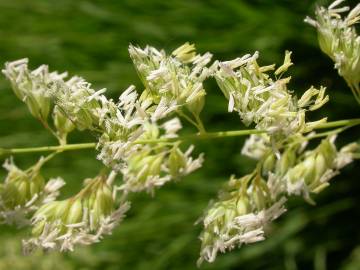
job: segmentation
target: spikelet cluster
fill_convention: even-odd
[[[316,14],[315,19],[308,17],[304,20],[316,28],[318,33],[318,39],[321,50],[333,60],[340,76],[344,78],[352,90],[354,95],[358,102],[360,102],[360,37],[356,30],[356,25],[360,20],[360,3],[355,6],[352,10],[347,6],[340,6],[346,0],[336,0],[328,7],[318,7],[316,10]],[[345,12],[349,12],[346,16],[342,16]]]

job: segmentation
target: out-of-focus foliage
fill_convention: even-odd
[[[73,74],[82,75],[97,88],[107,87],[111,95],[116,98],[131,83],[141,86],[126,49],[130,43],[142,46],[149,44],[170,51],[187,41],[195,43],[199,52],[210,51],[215,54],[214,58],[224,60],[259,50],[264,65],[275,62],[281,64],[284,50],[292,50],[295,66],[290,69],[293,79],[290,87],[303,91],[311,85],[326,85],[331,99],[324,109],[316,112],[317,116],[329,116],[329,120],[358,117],[358,106],[347,87],[333,68],[331,61],[319,51],[315,30],[303,23],[304,16],[314,13],[316,1],[270,0],[185,1],[181,0],[164,1],[158,0],[89,1],[51,0],[28,1],[24,0],[0,0],[0,63],[29,56],[34,67],[46,62],[55,70],[68,70]],[[197,238],[201,228],[193,225],[227,178],[233,172],[240,176],[251,171],[255,163],[239,154],[244,139],[229,138],[220,140],[200,142],[198,151],[206,153],[206,162],[202,170],[176,184],[171,184],[156,193],[155,197],[143,194],[133,196],[133,206],[127,218],[113,234],[98,245],[80,250],[73,254],[37,254],[32,257],[21,257],[20,244],[15,230],[5,226],[0,226],[0,269],[103,269],[194,269],[200,246]],[[329,188],[316,198],[317,207],[309,206],[295,200],[290,202],[290,213],[277,221],[271,229],[270,237],[264,242],[246,246],[218,258],[214,264],[203,264],[202,269],[360,269],[359,251],[360,199],[359,166],[358,162],[345,169]],[[0,82],[0,147],[29,147],[55,144],[52,138],[28,113],[26,107],[13,96],[8,83],[2,78]],[[68,196],[76,188],[80,187],[82,179],[96,175],[102,164],[95,160],[95,151],[87,151],[66,153],[50,162],[44,171],[50,176],[61,174],[70,183],[65,189]],[[202,117],[210,131],[237,129],[242,127],[236,114],[227,114],[227,103],[213,81],[205,83],[209,93],[206,99],[207,105]],[[337,140],[341,144],[358,139],[359,129],[353,129]],[[17,164],[25,167],[38,160],[36,155],[17,156]],[[69,137],[69,142],[81,142],[92,141],[92,137],[79,133]],[[355,0],[347,3],[353,6],[359,1]]]
[[[64,260],[61,255],[57,254],[52,254],[48,256],[44,256],[40,253],[34,254],[33,256],[25,257],[18,253],[21,246],[21,239],[12,235],[6,234],[8,235],[2,235],[1,239],[2,243],[0,250],[0,255],[2,259],[0,261],[0,269],[12,269],[16,270],[29,269],[34,269],[45,270],[52,269],[56,270],[65,269],[73,270],[74,268],[69,261]]]

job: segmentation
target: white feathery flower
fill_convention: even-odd
[[[176,118],[165,123],[160,130],[157,125],[148,123],[142,133],[132,141],[124,143],[120,142],[106,145],[99,156],[104,162],[112,166],[112,168],[122,172],[124,183],[119,187],[126,192],[138,192],[144,190],[153,193],[155,189],[163,185],[167,182],[173,179],[177,179],[188,174],[201,167],[203,160],[203,154],[194,159],[191,155],[193,149],[192,145],[184,154],[179,147],[180,143],[175,141],[173,142],[151,144],[151,141],[161,140],[163,138],[177,138],[176,132],[181,126],[180,121]],[[149,144],[141,142],[149,140]]]
[[[309,107],[309,110],[317,109],[328,101],[328,97],[324,95],[324,89],[318,90],[313,87],[307,105],[304,100],[300,106],[287,88],[291,77],[273,80],[266,72],[274,69],[274,65],[262,67],[258,66],[257,59],[259,55],[257,51],[254,55],[246,55],[237,59],[218,63],[216,72],[214,72],[214,76],[221,90],[229,101],[228,108],[228,112],[237,111],[243,121],[247,126],[255,122],[256,128],[267,131],[271,134],[290,135],[310,129],[306,124],[304,119],[305,109],[302,107]],[[291,52],[286,51],[283,65],[278,68],[275,72],[275,76],[282,74],[293,64],[291,61]]]
[[[49,180],[46,184],[44,188],[44,194],[46,194],[47,195],[43,198],[42,203],[48,203],[55,200],[59,195],[60,193],[60,189],[65,185],[65,181],[62,178],[58,177],[57,178],[53,178]]]
[[[265,227],[280,216],[286,211],[284,205],[286,201],[285,196],[273,201],[266,193],[262,208],[259,203],[259,198],[255,195],[258,188],[256,182],[250,183],[255,175],[249,175],[237,180],[232,178],[229,183],[230,191],[220,197],[220,200],[211,206],[207,211],[203,219],[204,229],[200,237],[202,244],[198,266],[205,260],[209,262],[213,262],[218,252],[225,252],[243,244],[254,243],[265,239]]]
[[[178,106],[175,100],[171,101],[167,101],[166,98],[161,97],[160,101],[156,106],[155,110],[151,115],[151,120],[154,122],[166,117],[166,116],[175,111],[178,107]]]
[[[280,200],[275,203],[270,207],[262,210],[257,213],[256,214],[252,213],[245,215],[240,216],[235,218],[235,223],[238,229],[245,227],[247,227],[252,228],[250,227],[257,228],[262,227],[265,225],[281,216],[286,210],[284,207],[285,201],[286,203],[286,198],[282,197]]]
[[[185,162],[180,162],[181,166],[180,164],[178,171],[179,175],[177,176],[183,176],[187,175],[200,168],[201,168],[202,165],[204,161],[203,153],[201,154],[196,158],[195,159],[191,157],[191,154],[194,148],[194,147],[192,144],[186,151],[183,156],[183,160],[184,158]],[[180,152],[178,151],[177,151],[178,153]]]
[[[212,56],[209,52],[203,55],[196,55],[195,48],[193,44],[186,43],[177,49],[170,55],[166,55],[164,51],[159,51],[152,47],[147,46],[144,50],[130,45],[129,52],[140,77],[146,89],[150,93],[153,100],[156,104],[161,103],[161,107],[157,109],[156,116],[160,111],[163,118],[176,108],[185,106],[192,111],[192,104],[197,102],[204,97],[205,93],[202,83],[210,75],[211,71],[206,66],[210,61]],[[157,116],[156,119],[161,118]]]
[[[61,178],[51,179],[46,183],[40,172],[42,164],[42,159],[40,159],[38,163],[24,171],[18,168],[11,159],[5,161],[4,168],[8,170],[8,174],[3,184],[0,185],[0,223],[14,224],[20,227],[27,225],[29,225],[29,215],[40,207],[42,204],[53,201],[59,194],[59,190],[65,183]]]
[[[338,174],[340,169],[353,161],[353,154],[358,151],[359,147],[357,143],[350,144],[344,147],[339,152],[336,148],[335,143],[334,145],[335,136],[333,136],[322,140],[318,147],[312,150],[307,151],[294,162],[288,162],[288,166],[284,175],[280,174],[275,171],[274,174],[278,181],[283,183],[286,186],[283,186],[288,194],[303,195],[305,200],[312,202],[309,195],[311,193],[318,193],[329,185],[329,180]]]
[[[358,102],[360,102],[360,37],[356,31],[355,24],[360,21],[360,4],[357,4],[345,17],[340,14],[350,10],[348,6],[340,7],[338,6],[346,1],[334,1],[328,8],[322,7],[318,7],[316,10],[316,20],[306,17],[305,21],[313,26],[317,29],[319,40],[320,49],[333,60],[340,76],[342,76],[352,90],[354,95]]]
[[[25,254],[28,254],[39,248],[47,250],[53,249],[57,249],[61,251],[73,251],[75,245],[87,245],[98,242],[106,235],[111,234],[113,230],[121,221],[130,207],[128,202],[122,204],[119,208],[115,209],[114,204],[114,200],[111,189],[106,183],[106,180],[103,176],[88,180],[83,190],[73,197],[62,201],[54,201],[43,205],[34,215],[32,219],[32,238],[23,241],[23,249]]]
[[[248,139],[246,139],[245,143],[241,151],[241,154],[259,161],[269,150],[269,147],[271,147],[270,139],[268,135],[264,134],[259,134],[261,135],[255,134],[251,134]]]
[[[2,71],[6,78],[11,81],[12,88],[17,97],[27,105],[30,112],[34,117],[45,122],[50,112],[51,101],[50,103],[50,95],[48,91],[49,85],[56,81],[62,80],[68,75],[65,73],[59,74],[56,72],[49,72],[48,67],[49,66],[43,65],[32,71],[28,69],[28,59],[21,59],[19,60],[5,63],[5,67]]]
[[[286,198],[295,195],[301,195],[308,203],[315,204],[309,194],[320,192],[329,185],[329,180],[339,173],[339,169],[352,161],[355,153],[359,152],[359,144],[353,143],[345,146],[338,151],[334,143],[336,136],[331,136],[323,140],[315,149],[304,152],[304,146],[302,142],[305,137],[301,135],[289,138],[289,146],[275,154],[269,141],[248,151],[251,155],[261,159],[261,167],[266,167],[266,170],[257,168],[253,173],[245,176],[239,180],[232,178],[226,187],[226,192],[220,193],[219,200],[209,207],[203,219],[204,229],[200,237],[202,244],[198,265],[205,260],[210,262],[214,261],[218,252],[225,252],[243,244],[257,242],[265,239],[265,230],[266,226],[283,214],[286,210],[285,206]],[[248,139],[257,145],[262,136]],[[267,176],[267,182],[262,178],[262,174]],[[258,155],[253,154],[259,149]],[[250,150],[251,143],[247,146]],[[266,141],[267,137],[261,139]]]
[[[181,123],[179,119],[179,118],[176,117],[170,120],[165,122],[162,126],[165,130],[166,137],[170,138],[177,137],[177,133],[182,127]]]
[[[358,143],[351,143],[341,148],[336,157],[335,161],[334,161],[336,170],[337,169],[340,169],[353,162],[354,158],[354,153],[359,153],[360,148]]]
[[[163,185],[172,179],[177,179],[192,172],[201,167],[203,160],[203,154],[196,158],[191,157],[192,146],[184,153],[179,148],[180,142],[175,141],[161,142],[162,139],[176,139],[177,133],[181,128],[181,124],[179,118],[174,118],[160,125],[155,122],[151,121],[144,122],[140,125],[130,129],[121,129],[122,133],[111,135],[104,134],[100,139],[97,147],[100,151],[98,158],[106,165],[123,174],[123,183],[120,188],[126,192],[138,192],[144,190],[153,193],[154,189]],[[154,112],[153,117],[156,112],[158,105]]]

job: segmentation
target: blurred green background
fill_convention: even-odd
[[[131,83],[142,89],[126,50],[130,42],[144,47],[147,44],[170,51],[187,41],[195,43],[199,52],[211,51],[216,59],[229,59],[259,50],[261,64],[281,63],[285,49],[293,50],[293,61],[296,65],[290,71],[293,77],[290,87],[300,94],[311,85],[327,85],[331,100],[321,112],[311,115],[312,120],[327,115],[330,120],[359,117],[359,109],[345,84],[333,68],[333,63],[319,51],[314,29],[302,22],[305,16],[313,13],[317,2],[308,0],[229,0],[223,1],[149,0],[95,1],[77,0],[0,0],[0,63],[28,56],[32,68],[44,63],[49,64],[51,70],[68,71],[71,75],[78,74],[93,83],[95,89],[106,87],[109,95],[115,98]],[[183,269],[194,269],[200,246],[198,238],[201,227],[194,224],[210,200],[215,198],[218,190],[231,174],[242,175],[253,169],[254,162],[239,155],[244,138],[229,138],[220,140],[201,142],[196,151],[205,153],[206,161],[203,168],[180,182],[169,184],[157,192],[154,198],[146,194],[133,195],[132,208],[126,220],[105,240],[91,247],[81,248],[70,254],[38,254],[22,258],[20,250],[21,237],[28,232],[0,225],[0,270],[27,269],[134,269],[138,270]],[[322,194],[316,197],[317,207],[307,205],[301,200],[290,200],[288,213],[275,222],[266,241],[246,246],[221,256],[212,264],[204,264],[201,269],[317,269],[360,269],[360,203],[359,162],[347,167]],[[51,145],[57,143],[30,115],[25,107],[13,94],[3,76],[0,80],[0,147],[23,147]],[[95,159],[95,151],[64,153],[50,162],[45,169],[46,176],[63,176],[68,183],[63,196],[71,194],[80,187],[82,179],[96,175],[102,164]],[[206,81],[206,88],[208,92],[206,106],[202,116],[209,131],[243,129],[237,114],[227,114],[227,104],[213,81]],[[39,156],[29,154],[16,157],[17,165],[25,167],[35,162]],[[358,139],[359,129],[353,129],[338,138],[339,145]],[[70,136],[70,142],[86,142],[95,139],[81,132]],[[358,1],[347,1],[353,7]],[[3,170],[0,175],[2,179],[6,176]]]

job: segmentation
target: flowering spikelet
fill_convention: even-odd
[[[54,82],[49,90],[56,103],[64,113],[64,115],[72,121],[78,129],[83,130],[85,129],[102,131],[102,125],[109,112],[112,110],[116,113],[116,105],[111,100],[107,100],[102,94],[105,92],[105,88],[98,91],[93,90],[90,83],[79,77],[73,77],[66,81],[58,81]]]
[[[294,194],[298,195],[302,194],[304,198],[310,201],[309,194],[310,192],[314,193],[318,193],[328,186],[329,186],[329,180],[339,173],[339,170],[353,161],[352,154],[359,150],[358,145],[353,143],[344,147],[338,151],[334,143],[336,137],[333,136],[322,140],[318,147],[313,150],[307,151],[301,156],[297,160],[294,165],[287,168],[283,181],[286,183],[286,190],[289,195]]]
[[[8,170],[8,174],[3,184],[0,185],[0,223],[15,224],[20,227],[29,224],[29,215],[37,209],[38,209],[41,204],[53,201],[59,194],[59,189],[66,183],[60,178],[50,179],[46,184],[44,178],[41,174],[40,171],[42,164],[42,159],[36,164],[30,168],[24,171],[20,169],[13,163],[12,158],[4,163],[4,168]]]
[[[16,95],[28,105],[30,110],[35,117],[45,121],[50,111],[51,103],[51,98],[56,105],[54,109],[54,124],[56,128],[62,129],[62,134],[65,130],[68,134],[73,128],[72,123],[80,130],[88,129],[100,132],[109,131],[112,125],[116,124],[123,127],[128,128],[141,123],[141,119],[146,116],[145,112],[152,104],[145,97],[140,100],[132,85],[120,96],[118,103],[103,96],[107,89],[101,89],[97,91],[91,88],[91,84],[80,77],[75,76],[65,80],[67,73],[58,74],[57,72],[49,72],[47,66],[43,65],[32,71],[28,69],[28,59],[23,59],[12,62],[6,63],[5,68],[3,72],[11,82]]]
[[[104,235],[111,234],[115,226],[123,219],[126,212],[130,206],[128,202],[124,203],[115,209],[113,196],[111,187],[106,184],[106,178],[100,176],[93,179],[86,179],[85,186],[76,196],[60,201],[55,201],[44,204],[41,208],[37,210],[32,219],[32,238],[23,241],[23,248],[25,254],[31,253],[34,249],[39,248],[47,250],[56,249],[62,251],[73,250],[75,245],[88,245],[100,241]]]
[[[162,138],[176,138],[176,132],[182,127],[178,118],[174,118],[164,123],[162,127],[159,127],[155,124],[148,123],[143,126],[141,131],[138,136],[127,141],[108,142],[103,145],[101,152],[98,156],[103,162],[114,169],[122,172],[124,184],[119,188],[127,192],[136,192],[144,190],[151,192],[157,187],[161,186],[172,179],[176,179],[188,174],[202,166],[203,159],[202,155],[195,159],[191,158],[192,146],[186,151],[182,152],[179,147],[180,143],[179,141],[161,143]],[[158,139],[160,142],[154,143]]]
[[[217,69],[214,76],[220,88],[229,102],[228,108],[229,112],[236,111],[238,112],[243,122],[247,125],[255,123],[257,128],[267,131],[272,134],[289,135],[299,132],[308,131],[313,127],[312,123],[305,123],[305,110],[314,110],[320,107],[328,101],[328,96],[324,95],[325,87],[318,90],[312,87],[306,92],[306,96],[299,100],[306,99],[307,102],[298,103],[287,88],[290,77],[273,80],[267,73],[276,67],[273,65],[260,67],[257,62],[258,55],[257,51],[254,55],[247,55],[230,61],[220,62],[216,63]],[[275,76],[281,75],[292,65],[290,57],[291,53],[286,51],[284,63],[275,72]]]
[[[249,137],[245,142],[243,148],[242,147],[241,153],[246,156],[252,158],[256,160],[260,160],[268,151],[271,146],[270,138],[268,135],[264,134],[259,134],[261,135],[255,134],[253,134],[249,136]]]
[[[43,65],[32,71],[28,70],[28,59],[22,59],[15,61],[6,63],[5,67],[2,71],[10,81],[14,92],[18,98],[24,102],[28,107],[31,114],[36,118],[44,122],[45,122],[49,114],[51,105],[49,92],[47,90],[50,84],[56,81],[61,80],[66,77],[66,73],[60,74],[56,72],[49,72],[48,67],[49,66]]]
[[[328,8],[322,7],[318,7],[316,10],[316,20],[308,17],[304,20],[316,28],[318,33],[318,39],[321,50],[331,58],[335,62],[335,67],[338,71],[339,75],[343,77],[351,88],[356,99],[360,104],[360,37],[356,31],[355,24],[360,21],[360,3],[355,6],[344,18],[340,14],[350,10],[348,6],[340,7],[338,6],[346,0],[336,0]]]
[[[124,185],[120,188],[129,191],[140,191],[145,189],[151,191],[172,179],[188,174],[201,166],[202,162],[202,156],[194,160],[190,156],[192,148],[183,153],[179,150],[170,151],[169,144],[137,144],[137,140],[151,139],[153,140],[160,139],[158,125],[155,121],[164,118],[170,111],[161,103],[155,104],[144,94],[139,97],[133,86],[124,91],[119,98],[119,102],[115,103],[104,96],[102,91],[96,92],[90,88],[89,84],[79,79],[72,79],[67,82],[58,82],[54,87],[58,104],[72,120],[78,128],[102,131],[97,147],[100,152],[97,158],[111,168],[123,173]],[[166,131],[162,138],[177,137],[176,133],[181,127],[180,121],[176,118],[164,123],[161,128]]]
[[[200,237],[202,244],[198,266],[205,260],[211,262],[215,260],[218,252],[225,252],[243,244],[251,243],[264,240],[264,230],[269,223],[283,214],[286,210],[284,206],[286,199],[282,197],[275,200],[271,200],[266,183],[258,174],[251,174],[245,176],[240,179],[231,178],[227,186],[227,191],[219,195],[219,200],[209,207],[203,219],[204,230]]]
[[[196,55],[195,48],[193,44],[186,43],[174,51],[171,55],[167,55],[163,50],[159,51],[153,47],[148,46],[143,49],[130,45],[129,52],[139,76],[145,87],[145,91],[152,99],[157,104],[162,104],[170,111],[186,106],[192,113],[199,114],[203,105],[205,92],[202,82],[210,75],[211,71],[206,66],[211,60],[212,55],[209,53],[202,55]]]
[[[57,104],[56,106],[55,104],[52,115],[55,128],[56,128],[56,132],[57,136],[59,139],[60,144],[66,144],[67,136],[67,135],[75,129],[75,125],[73,123],[64,113]]]
[[[331,179],[338,174],[340,169],[353,161],[354,153],[358,152],[359,148],[358,144],[354,143],[349,144],[337,151],[335,144],[335,135],[322,140],[320,144],[315,149],[309,150],[304,152],[305,146],[300,142],[295,143],[278,153],[278,156],[276,157],[270,146],[263,157],[263,173],[268,176],[268,185],[272,197],[276,197],[280,194],[286,194],[287,196],[296,195],[302,195],[307,202],[314,203],[310,196],[311,193],[318,193],[328,186]]]
[[[226,191],[220,194],[219,200],[210,206],[202,220],[204,229],[200,237],[202,244],[198,265],[205,260],[211,262],[215,260],[218,252],[225,252],[243,244],[257,242],[265,239],[265,231],[267,226],[286,211],[285,206],[286,198],[295,195],[302,195],[307,202],[313,203],[309,193],[319,193],[327,186],[330,179],[338,174],[339,170],[354,160],[354,154],[359,152],[359,145],[353,142],[337,151],[334,143],[335,137],[325,138],[315,149],[304,152],[306,144],[302,143],[302,136],[296,135],[289,139],[290,144],[281,151],[275,153],[267,135],[252,135],[245,145],[242,152],[247,155],[260,161],[257,169],[251,174],[245,176],[238,180],[232,177],[227,185]]]

